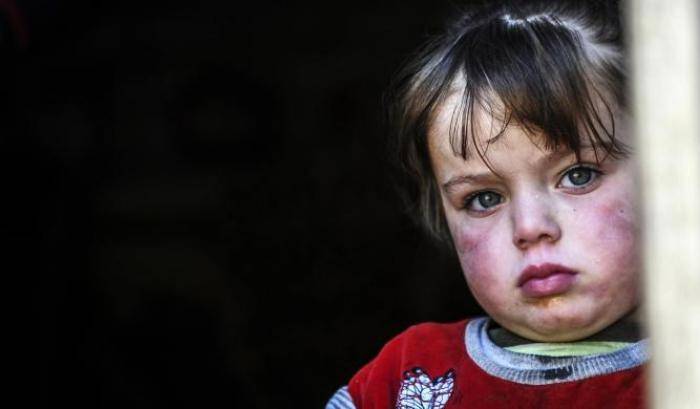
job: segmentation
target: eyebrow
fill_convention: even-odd
[[[457,185],[466,184],[476,184],[483,183],[499,176],[492,172],[485,172],[485,173],[461,175],[457,175],[451,178],[441,186],[446,193],[451,193]],[[537,161],[537,165],[541,165],[544,163],[550,163],[555,162],[563,158],[574,154],[573,152],[566,150],[551,151]],[[590,150],[595,150],[594,146],[588,145],[580,148],[581,151]]]
[[[477,184],[482,183],[493,178],[495,174],[491,172],[482,173],[473,175],[458,175],[451,178],[445,183],[442,186],[443,191],[447,193],[451,193],[454,189],[455,186],[462,184]]]

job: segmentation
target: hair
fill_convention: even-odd
[[[427,42],[414,58],[399,72],[390,91],[389,124],[393,134],[391,151],[402,174],[402,196],[410,214],[433,237],[447,244],[451,243],[438,184],[433,173],[428,147],[428,134],[436,114],[448,97],[461,91],[461,99],[453,112],[449,135],[453,153],[466,160],[474,151],[489,166],[485,154],[478,144],[476,113],[485,112],[502,125],[491,142],[495,140],[510,126],[520,126],[528,136],[541,138],[546,149],[569,149],[579,157],[582,141],[604,149],[606,154],[615,157],[627,155],[629,149],[615,137],[614,111],[627,109],[625,56],[617,1],[529,1],[499,2],[465,11],[441,34]]]

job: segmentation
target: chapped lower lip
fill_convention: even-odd
[[[563,266],[548,263],[535,266],[530,266],[523,270],[519,276],[518,285],[520,289],[527,298],[538,298],[558,295],[567,292],[574,285],[576,273],[575,271]]]

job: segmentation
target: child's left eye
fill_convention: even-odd
[[[564,188],[577,189],[585,188],[596,180],[601,175],[600,171],[587,166],[583,166],[579,165],[569,169],[564,174],[559,182],[559,186]]]

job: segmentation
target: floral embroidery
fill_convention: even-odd
[[[440,376],[433,380],[430,377],[423,369],[416,367],[409,371],[405,371],[401,385],[397,402],[396,409],[443,409],[451,395],[454,385],[455,374],[453,369],[448,370],[443,376]]]

